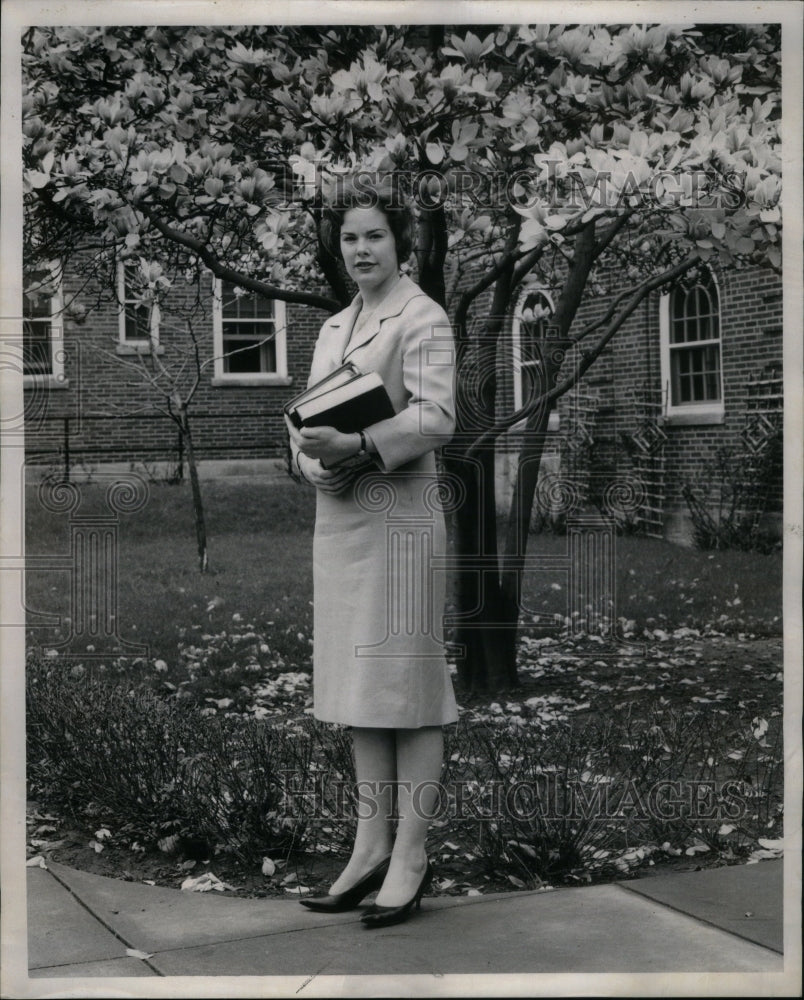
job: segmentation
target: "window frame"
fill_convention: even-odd
[[[64,345],[63,294],[61,281],[58,286],[48,300],[50,304],[49,343],[50,372],[26,373],[24,369],[24,327],[26,320],[24,313],[24,299],[21,335],[21,354],[20,363],[22,367],[23,387],[45,384],[51,386],[66,386],[67,382],[65,378],[64,367],[65,356]]]
[[[700,341],[691,341],[677,345],[671,344],[673,296],[681,290],[681,286],[660,297],[660,363],[662,388],[665,395],[665,417],[669,423],[681,424],[718,424],[723,422],[725,417],[723,371],[723,317],[721,288],[716,275],[711,269],[707,269],[717,301],[718,337]],[[719,400],[697,401],[689,403],[674,403],[672,396],[672,352],[681,350],[716,345],[718,352],[718,372]],[[683,291],[688,295],[692,288]]]
[[[158,353],[163,353],[163,349],[160,344],[160,312],[158,304],[154,304],[151,312],[149,337],[130,338],[126,337],[126,305],[134,303],[134,299],[126,296],[126,265],[124,261],[117,264],[118,331],[118,341],[116,350],[118,354],[128,354],[149,353],[154,345]]]
[[[286,310],[284,301],[271,298],[273,317],[272,321],[276,332],[274,342],[276,362],[276,372],[228,372],[224,371],[223,316],[223,280],[213,276],[212,312],[214,364],[212,386],[253,385],[290,385],[292,381],[287,375]]]
[[[522,313],[530,297],[535,294],[539,294],[543,296],[552,313],[555,309],[555,304],[551,295],[546,289],[539,287],[529,289],[522,294],[517,302],[512,320],[511,333],[511,364],[514,408],[515,412],[522,407],[524,398],[523,387],[523,367],[533,366],[538,362],[532,361],[522,361]],[[560,415],[557,405],[549,414],[547,432],[558,432],[560,425]],[[526,420],[522,419],[512,426],[511,430],[517,431],[524,429]]]

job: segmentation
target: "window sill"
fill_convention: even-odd
[[[115,353],[120,356],[130,356],[147,354],[151,354],[151,347],[150,343],[118,343],[115,349]],[[156,350],[157,355],[164,354],[165,349],[162,345],[157,345]]]
[[[213,376],[211,383],[213,387],[239,387],[290,386],[293,382],[292,377],[276,374],[267,374]]]
[[[667,413],[665,417],[665,424],[671,426],[714,425],[722,425],[725,421],[724,407],[702,409],[691,407],[686,412],[682,409]]]
[[[68,389],[70,384],[69,379],[52,375],[23,375],[23,389],[33,388],[44,386],[50,389]]]

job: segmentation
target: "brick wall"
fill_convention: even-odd
[[[160,400],[136,371],[137,356],[117,356],[118,309],[114,293],[107,291],[82,325],[64,319],[65,388],[27,390],[26,447],[31,461],[54,461],[63,447],[64,417],[70,419],[70,448],[73,461],[176,459],[177,432],[172,422],[155,409]],[[713,425],[665,425],[666,495],[668,507],[681,507],[681,485],[711,464],[717,447],[739,445],[749,377],[771,364],[782,364],[782,281],[770,271],[756,271],[719,274],[724,404],[724,422]],[[322,310],[287,304],[287,355],[290,386],[213,386],[210,364],[192,404],[192,428],[199,458],[279,458],[284,452],[283,402],[306,382],[315,337],[326,315]],[[595,426],[595,464],[599,472],[613,475],[628,469],[628,457],[621,440],[637,428],[630,390],[661,392],[659,300],[655,295],[639,306],[586,376],[581,387],[598,395],[600,405]],[[165,363],[172,363],[189,344],[183,318],[190,312],[204,357],[212,356],[211,280],[207,277],[200,287],[177,284],[162,314],[161,333]],[[509,315],[501,341],[497,369],[500,414],[513,408],[513,385],[509,366],[512,322]],[[583,304],[573,326],[573,333],[601,314],[609,300],[601,298]],[[500,439],[500,451],[510,480],[520,440],[513,432]],[[568,430],[571,399],[566,396],[559,405],[562,432]],[[550,435],[545,452],[554,467],[561,433]],[[489,308],[489,295],[475,305],[472,316],[484,318]]]
[[[70,450],[73,461],[153,460],[176,458],[178,431],[170,419],[159,412],[165,400],[148,386],[137,355],[118,353],[118,306],[114,292],[100,291],[97,305],[80,325],[64,317],[65,387],[27,388],[26,449],[30,461],[49,461],[64,447],[64,417],[69,418]],[[326,313],[318,309],[290,304],[286,305],[288,374],[291,385],[213,385],[213,365],[208,363],[191,405],[191,425],[198,458],[260,458],[281,456],[284,452],[283,402],[306,383],[313,345]],[[206,276],[199,287],[176,282],[161,312],[159,361],[168,366],[189,358],[192,346],[185,323],[190,316],[203,360],[213,356],[211,277]],[[180,384],[186,390],[193,378],[194,365],[189,363]],[[65,298],[73,291],[67,283]]]
[[[783,349],[782,326],[782,280],[771,271],[754,270],[718,274],[721,323],[721,358],[723,393],[723,422],[718,424],[678,424],[670,418],[663,427],[668,438],[665,448],[667,504],[671,508],[683,504],[680,491],[684,483],[712,466],[716,450],[721,447],[739,448],[744,421],[749,378],[761,375],[768,366],[781,366]],[[613,420],[605,426],[609,447],[616,447],[620,433],[631,433],[636,428],[633,409],[624,404],[630,388],[646,388],[664,394],[667,390],[661,383],[659,348],[659,298],[655,295],[628,322],[616,337],[606,359],[606,372],[599,372],[599,385],[613,402]]]
[[[668,511],[685,508],[681,490],[685,482],[712,468],[716,449],[723,447],[740,449],[750,375],[759,376],[770,366],[781,367],[783,348],[781,279],[768,269],[717,274],[720,297],[723,422],[716,424],[682,424],[669,421],[662,426],[668,438],[665,448],[665,497]],[[665,399],[667,389],[662,384],[660,334],[660,297],[653,294],[635,311],[587,373],[579,388],[598,396],[599,406],[594,426],[593,471],[603,478],[628,475],[632,466],[624,440],[638,428],[640,420],[632,392],[650,392],[655,400]],[[562,435],[571,428],[571,393],[559,400],[560,430],[548,436],[545,452],[549,466],[554,469]],[[501,489],[506,494],[514,474],[519,438],[511,433],[501,440],[502,464]],[[572,335],[600,316],[612,301],[608,296],[584,301],[573,322]],[[513,386],[510,372],[500,376],[499,413],[510,413],[513,407]],[[512,349],[512,325],[510,317],[500,347],[498,372],[503,372]],[[781,500],[781,479],[776,493]]]

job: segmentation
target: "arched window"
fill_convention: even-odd
[[[719,292],[711,271],[703,270],[692,282],[679,286],[661,300],[662,380],[667,392],[667,415],[689,422],[709,422],[723,418],[723,400],[721,366],[721,328]]]
[[[117,274],[119,311],[118,330],[118,353],[141,353],[150,351],[152,343],[159,345],[159,312],[158,305],[151,309],[141,301],[137,291],[137,265],[130,262],[118,264]]]
[[[529,292],[520,299],[514,314],[512,326],[512,361],[514,408],[517,411],[532,396],[539,374],[540,363],[537,342],[545,339],[554,309],[552,299],[546,291],[538,289]],[[550,416],[549,430],[556,430],[558,425],[558,414],[555,409]]]

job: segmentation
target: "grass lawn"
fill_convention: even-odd
[[[152,485],[145,507],[119,519],[119,636],[133,643],[147,643],[150,657],[163,659],[173,666],[187,629],[221,633],[233,620],[253,624],[287,668],[310,669],[312,621],[312,534],[315,502],[313,492],[289,481],[217,480],[202,485],[207,516],[211,573],[198,573],[189,485]],[[733,551],[706,553],[651,539],[619,536],[616,541],[616,615],[630,621],[636,630],[674,627],[713,628],[731,634],[781,635],[782,629],[781,554],[761,555]],[[529,552],[533,566],[525,576],[524,621],[536,614],[565,614],[566,573],[539,572],[538,556],[564,554],[566,538],[548,534],[531,536]],[[27,551],[31,554],[67,554],[70,544],[68,516],[43,510],[34,487],[29,487],[26,517]],[[70,617],[70,576],[66,571],[30,571],[27,575],[27,603],[30,610]],[[83,485],[80,515],[104,512],[104,490],[100,485]],[[36,642],[47,648],[69,635],[70,621],[65,620],[60,629],[38,628],[32,631]]]
[[[293,484],[222,480],[203,484],[211,569],[206,575],[198,572],[193,515],[189,485],[152,485],[146,507],[121,519],[119,534],[119,635],[131,643],[147,643],[150,656],[174,663],[183,630],[196,626],[218,632],[236,613],[270,634],[277,651],[300,668],[309,668],[312,624],[312,533],[314,521],[314,494]],[[45,511],[37,501],[36,488],[28,488],[26,543],[29,554],[63,553],[69,550],[69,518]],[[26,576],[29,609],[70,616],[69,573],[31,572]],[[82,488],[81,515],[104,512],[104,489],[91,484]],[[36,641],[45,646],[69,634],[69,620],[59,630],[37,629]]]

